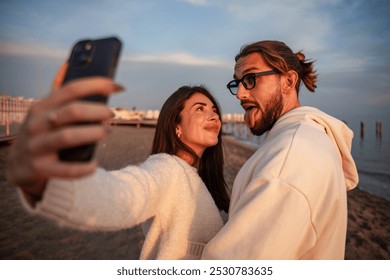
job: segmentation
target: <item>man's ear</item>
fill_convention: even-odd
[[[287,94],[293,92],[295,92],[295,87],[298,81],[298,76],[297,72],[293,70],[289,70],[286,74],[283,75],[282,93]]]

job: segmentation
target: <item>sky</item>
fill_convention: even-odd
[[[139,0],[66,1],[44,0],[1,0],[0,8],[0,94],[41,98],[47,95],[52,80],[59,65],[67,59],[71,48],[77,40],[88,38],[99,38],[114,35],[119,37],[124,45],[116,76],[116,80],[127,88],[125,92],[110,99],[110,106],[128,108],[135,106],[138,110],[160,109],[167,97],[182,85],[205,85],[211,90],[221,105],[223,113],[243,113],[238,101],[225,87],[232,78],[234,69],[234,57],[244,44],[267,39],[283,41],[295,52],[302,50],[306,57],[314,60],[319,78],[317,93],[311,93],[302,86],[300,94],[301,104],[316,107],[330,114],[347,121],[351,119],[390,121],[390,1],[384,0],[289,0],[239,0]]]

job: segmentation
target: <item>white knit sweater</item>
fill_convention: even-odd
[[[194,168],[178,157],[165,154],[158,154],[149,157],[146,161],[139,166],[129,166],[120,170],[112,171],[98,169],[93,175],[76,180],[65,180],[53,179],[49,181],[43,199],[33,208],[22,197],[23,203],[29,212],[43,216],[55,221],[59,224],[82,230],[89,230],[112,231],[132,227],[152,218],[141,253],[141,259],[199,259],[202,253],[204,245],[222,228],[223,222],[219,212],[209,192]]]

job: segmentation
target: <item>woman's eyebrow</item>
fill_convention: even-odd
[[[207,104],[202,102],[197,102],[193,104],[192,107],[196,106],[197,105],[207,106]]]
[[[192,107],[197,106],[195,105],[200,105],[208,107],[207,106],[207,104],[202,102],[197,102],[193,104]],[[212,108],[216,108],[216,107],[213,103]]]

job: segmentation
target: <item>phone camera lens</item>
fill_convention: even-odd
[[[91,58],[91,56],[87,54],[82,54],[79,58],[81,66],[82,65],[84,65],[90,62]]]
[[[90,51],[92,48],[92,43],[91,42],[87,42],[84,46],[84,48],[86,51]]]

